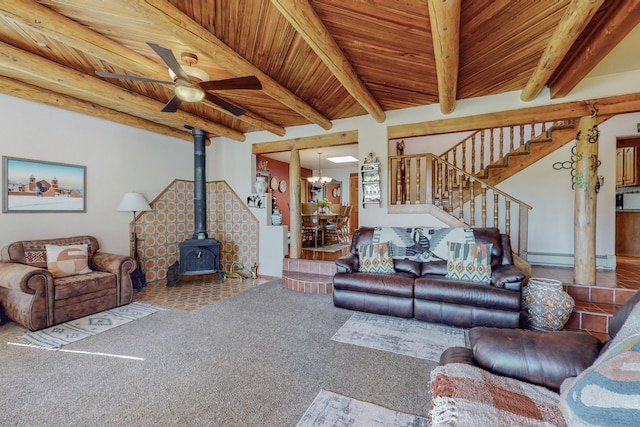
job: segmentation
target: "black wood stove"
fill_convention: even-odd
[[[195,224],[193,238],[184,240],[179,246],[180,253],[179,262],[171,266],[167,273],[167,286],[176,286],[183,275],[204,275],[217,273],[221,282],[224,281],[220,267],[220,243],[215,239],[209,238],[206,229],[206,195],[205,132],[198,128],[189,127],[194,137],[194,159],[195,164],[194,171],[194,216]]]

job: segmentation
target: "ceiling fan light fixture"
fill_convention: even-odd
[[[208,73],[201,69],[196,67],[190,66],[182,66],[182,68],[189,77],[196,81],[209,81],[210,77]],[[169,75],[174,82],[178,79],[176,75],[169,67],[168,69]]]
[[[175,94],[180,100],[187,102],[198,102],[205,98],[205,92],[199,87],[185,83],[179,80],[178,80],[174,88]]]

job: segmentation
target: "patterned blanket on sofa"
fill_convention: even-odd
[[[495,375],[478,367],[465,364],[453,363],[439,366],[432,371],[430,388],[431,400],[429,413],[432,427],[457,425],[455,426],[566,426],[565,420],[558,406],[559,395],[543,387],[505,377]]]
[[[448,242],[469,243],[476,243],[472,228],[456,227],[448,228],[406,227],[376,227],[373,236],[373,243],[391,242],[392,248],[392,257],[396,259],[408,259],[422,262],[438,260],[446,260],[448,256]]]

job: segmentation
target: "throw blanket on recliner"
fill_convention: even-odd
[[[472,228],[455,227],[449,228],[405,227],[376,227],[373,236],[373,243],[391,242],[392,246],[392,257],[396,259],[407,259],[421,262],[439,260],[446,260],[448,255],[448,242],[469,243],[476,243]]]

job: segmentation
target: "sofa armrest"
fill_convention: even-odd
[[[561,331],[557,332],[544,332],[516,329],[506,329],[482,327],[474,327],[469,332],[469,339],[473,352],[474,358],[478,366],[497,374],[521,380],[557,391],[564,380],[569,377],[575,377],[592,364],[598,356],[603,344],[589,333]]]
[[[335,262],[337,266],[337,273],[349,273],[358,272],[359,268],[359,256],[351,253],[338,258]]]
[[[117,276],[128,275],[134,271],[137,265],[134,259],[128,256],[102,252],[97,252],[93,255],[91,268],[98,271],[107,272],[117,275]]]
[[[470,365],[477,366],[477,364],[474,359],[473,352],[471,349],[464,347],[449,347],[442,353],[439,361],[439,365],[445,365],[451,363],[462,363]]]
[[[522,281],[526,278],[525,274],[514,265],[507,264],[496,267],[492,269],[491,282],[495,287],[504,288],[515,291],[521,291]]]
[[[10,289],[23,292],[29,294],[34,294],[38,292],[45,292],[48,283],[52,283],[53,279],[52,275],[48,270],[14,262],[0,262],[0,286]]]

